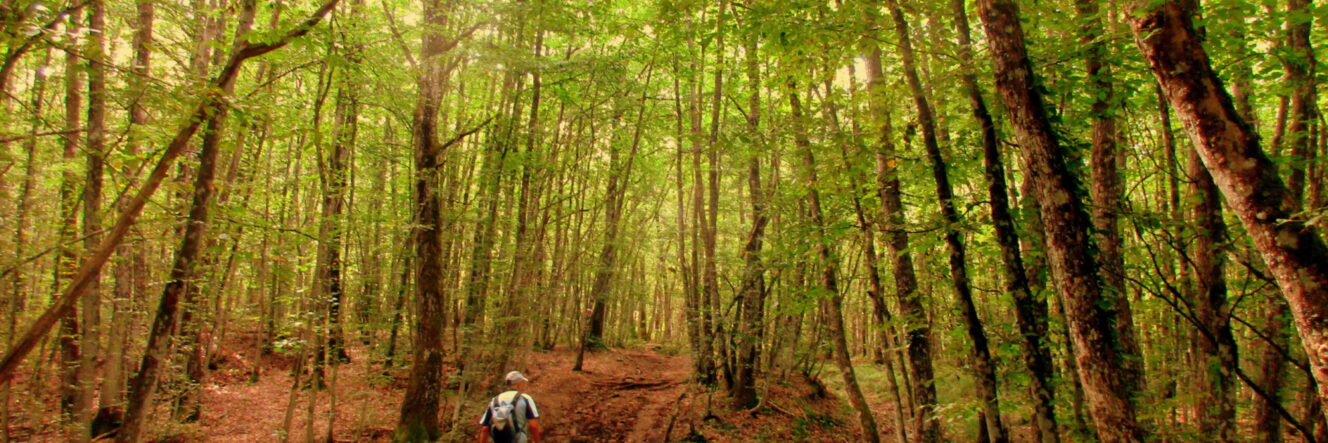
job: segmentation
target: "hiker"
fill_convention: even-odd
[[[480,443],[540,443],[541,433],[538,423],[539,412],[532,397],[522,392],[527,387],[529,380],[518,371],[510,371],[505,378],[507,389],[490,400],[480,421],[481,429],[479,437]]]

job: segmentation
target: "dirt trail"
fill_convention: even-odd
[[[578,373],[570,370],[574,357],[572,350],[557,350],[552,352],[532,355],[527,369],[532,379],[530,393],[534,395],[542,415],[541,422],[550,441],[625,441],[629,442],[664,441],[669,422],[676,412],[676,405],[688,386],[689,360],[684,357],[671,357],[648,351],[614,350],[588,354],[584,372]],[[681,434],[675,428],[673,438]]]
[[[575,355],[572,349],[560,348],[550,352],[528,354],[518,368],[533,380],[526,392],[535,397],[548,442],[581,442],[604,441],[651,442],[665,441],[665,432],[673,415],[680,415],[677,405],[688,388],[689,360],[685,357],[668,357],[652,351],[612,350],[588,354],[584,373],[570,371]],[[204,414],[197,426],[167,430],[157,437],[173,441],[263,442],[277,441],[291,387],[288,367],[265,358],[264,372],[258,383],[249,383],[244,375],[252,359],[238,358],[211,374],[204,388]],[[341,366],[337,383],[338,399],[335,442],[388,441],[397,417],[400,399],[405,387],[404,377],[384,377],[378,365],[369,365],[363,351],[352,346],[353,363]],[[296,396],[297,405],[291,424],[291,441],[304,441],[309,390],[301,390]],[[314,404],[314,433],[321,440],[328,422],[328,394],[323,390]],[[464,408],[456,426],[463,435],[473,435],[482,404]],[[681,438],[684,432],[679,422],[672,431],[672,439]],[[443,416],[450,416],[453,407],[444,404]],[[156,425],[168,427],[165,419]]]

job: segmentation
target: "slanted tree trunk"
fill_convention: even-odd
[[[1035,197],[1040,205],[1048,258],[1059,291],[1065,303],[1064,309],[1087,402],[1100,439],[1105,442],[1143,441],[1145,433],[1136,420],[1135,395],[1128,380],[1137,379],[1124,360],[1138,356],[1125,355],[1119,344],[1114,326],[1117,313],[1104,297],[1097,263],[1093,255],[1089,234],[1091,222],[1075,191],[1078,187],[1078,180],[1067,168],[1065,155],[1047,117],[1047,112],[1035,80],[1016,6],[1011,0],[979,0],[979,11],[990,45],[995,69],[996,87],[1004,102],[1021,146],[1024,169],[1036,188]]]
[[[924,146],[931,168],[943,220],[946,225],[943,237],[949,251],[949,264],[952,286],[958,299],[967,334],[972,347],[970,356],[976,381],[977,394],[982,405],[982,415],[986,423],[979,424],[986,429],[988,439],[992,442],[1008,442],[1007,432],[1001,420],[995,366],[991,356],[985,332],[973,300],[971,284],[968,277],[966,251],[958,226],[960,219],[954,203],[954,197],[947,167],[939,146],[935,119],[931,107],[918,75],[907,21],[896,0],[889,0],[888,4],[893,21],[904,67],[904,75],[912,94],[922,128]]]
[[[796,85],[790,84],[788,88],[795,142],[804,162],[804,180],[808,189],[808,210],[816,237],[816,248],[820,269],[820,282],[827,293],[823,297],[821,305],[824,316],[828,321],[835,361],[842,375],[848,397],[858,414],[864,442],[880,442],[879,435],[874,417],[858,383],[850,358],[842,314],[842,295],[839,291],[837,279],[838,264],[833,252],[821,207],[815,159],[806,131],[801,101]]]
[[[987,181],[992,223],[1000,251],[1006,290],[1014,300],[1017,325],[1020,331],[1025,366],[1032,376],[1029,386],[1034,411],[1033,428],[1035,441],[1042,443],[1058,443],[1059,437],[1054,411],[1054,368],[1046,337],[1048,313],[1046,304],[1034,297],[1031,291],[1009,203],[1004,166],[995,125],[983,98],[975,75],[972,70],[964,70],[962,76],[965,92],[968,97],[972,113],[980,128],[984,162],[984,174]],[[969,25],[964,0],[953,0],[955,24],[959,42],[958,53],[960,59],[970,59],[972,55]]]
[[[1138,3],[1131,20],[1137,42],[1173,107],[1184,123],[1196,150],[1231,208],[1241,220],[1287,300],[1315,379],[1321,401],[1328,400],[1328,249],[1315,229],[1293,215],[1301,208],[1295,194],[1277,174],[1276,168],[1260,146],[1258,136],[1240,116],[1215,73],[1191,21],[1191,9],[1177,0],[1158,5]]]
[[[181,320],[178,313],[181,299],[199,279],[200,268],[197,264],[202,253],[209,221],[210,200],[215,191],[214,182],[221,137],[227,120],[229,110],[225,105],[216,107],[207,117],[207,125],[203,132],[193,197],[182,241],[179,247],[152,326],[144,356],[139,371],[130,384],[130,394],[123,427],[116,441],[132,443],[138,441],[146,430],[147,420],[162,363],[170,346],[170,340]],[[244,46],[243,34],[252,28],[257,1],[249,0],[244,3],[237,26],[236,52]],[[235,76],[231,76],[219,85],[222,94],[228,95],[233,88]]]
[[[879,137],[875,154],[877,191],[882,207],[882,228],[885,234],[887,249],[894,275],[896,294],[907,333],[907,351],[909,362],[912,403],[917,409],[912,425],[914,442],[934,442],[942,440],[939,422],[935,416],[936,394],[931,356],[931,330],[920,297],[917,293],[918,285],[910,251],[904,216],[897,162],[899,158],[892,140],[880,50],[876,48],[869,48],[868,64],[869,85],[872,96],[872,115],[878,119]]]

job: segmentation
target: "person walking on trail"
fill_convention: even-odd
[[[523,392],[528,385],[529,380],[518,371],[510,371],[505,378],[507,389],[490,400],[480,421],[481,428],[479,443],[538,443],[542,440],[538,423],[539,413],[534,400],[531,396]]]

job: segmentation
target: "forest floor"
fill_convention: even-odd
[[[560,348],[547,352],[529,353],[518,366],[532,379],[527,392],[536,399],[546,442],[782,441],[856,441],[857,431],[841,402],[817,384],[794,376],[765,389],[771,399],[754,411],[735,411],[725,406],[728,397],[705,390],[690,381],[691,359],[685,356],[670,356],[653,349],[617,349],[587,354],[583,372],[571,371],[575,349]],[[206,440],[243,442],[274,441],[279,435],[291,391],[290,371],[271,368],[255,383],[247,383],[242,364],[219,369],[206,390],[203,417],[197,428],[180,435],[182,441]],[[336,388],[338,398],[334,441],[387,441],[394,426],[405,382],[404,372],[387,376],[352,349],[352,363],[340,366]],[[290,429],[291,441],[307,441],[309,389],[297,391],[297,405]],[[478,405],[461,411],[451,440],[473,441],[476,421],[484,406]],[[325,390],[315,402],[313,434],[321,442],[326,435],[329,404]],[[445,407],[445,417],[455,410]]]
[[[783,441],[857,441],[859,432],[847,406],[821,384],[796,374],[771,376],[776,381],[760,387],[766,400],[754,410],[733,410],[722,392],[708,390],[690,381],[691,359],[648,346],[636,349],[615,349],[587,354],[583,372],[571,371],[576,350],[561,347],[548,352],[530,352],[515,364],[532,380],[526,392],[535,397],[541,416],[541,426],[548,442]],[[160,402],[152,415],[153,442],[276,442],[284,432],[294,442],[318,441],[357,442],[389,441],[409,373],[402,368],[387,372],[357,345],[350,346],[351,363],[339,365],[336,372],[328,371],[330,390],[295,388],[291,377],[292,357],[277,355],[256,358],[256,346],[237,343],[234,348],[222,347],[219,362],[208,375],[202,389],[202,416],[197,423],[179,424],[170,419],[172,405]],[[457,413],[456,430],[443,441],[474,441],[478,416],[483,412],[483,404],[466,405],[458,412],[451,398],[445,398],[442,414],[445,419]],[[57,420],[26,424],[16,438],[33,441],[64,441]],[[48,402],[36,401],[31,406],[45,412],[26,416],[54,417]],[[336,397],[332,439],[327,438],[333,391]],[[250,378],[255,369],[260,373],[256,380]],[[170,385],[159,396],[169,395]]]

